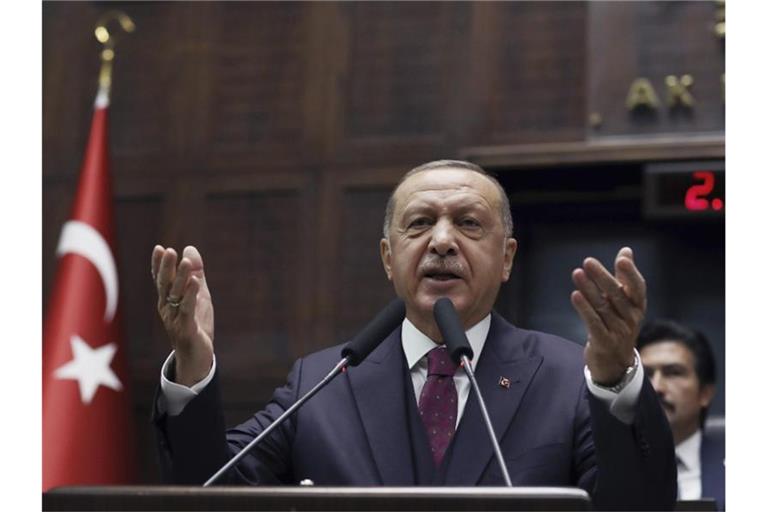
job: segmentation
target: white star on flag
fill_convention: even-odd
[[[110,367],[111,362],[118,347],[113,343],[109,343],[100,347],[93,349],[81,338],[77,335],[72,335],[70,340],[73,356],[72,360],[55,370],[54,376],[59,379],[69,379],[78,381],[81,400],[86,404],[90,403],[99,386],[103,385],[117,391],[122,389],[121,383]]]

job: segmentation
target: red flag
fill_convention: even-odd
[[[111,188],[108,163],[107,122],[108,92],[103,86],[97,95],[90,133],[71,217],[62,230],[57,251],[60,260],[44,323],[43,368],[43,491],[62,485],[121,484],[135,482],[135,450],[130,399],[127,392],[128,376],[125,365],[125,348],[121,341],[119,327],[119,294]]]

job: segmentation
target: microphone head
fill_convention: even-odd
[[[356,366],[362,362],[378,345],[402,323],[405,317],[405,304],[401,299],[397,298],[391,302],[382,310],[343,348],[341,353],[342,357],[349,358],[349,366]]]
[[[457,364],[461,364],[461,357],[465,355],[471,360],[474,354],[472,349],[468,342],[464,328],[451,300],[445,296],[436,301],[433,307],[433,313],[438,327],[442,335],[444,342],[453,361]]]

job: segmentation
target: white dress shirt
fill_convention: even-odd
[[[403,349],[410,372],[417,404],[428,375],[428,365],[427,354],[433,349],[439,346],[419,330],[406,318],[403,323],[401,339]],[[472,370],[476,368],[476,363],[484,346],[490,326],[490,314],[466,332],[467,338],[475,356],[471,362]],[[456,423],[457,428],[462,416],[471,387],[469,379],[464,370],[457,370],[454,376],[454,381],[458,398],[458,405]]]
[[[701,462],[700,451],[702,439],[702,434],[701,430],[697,430],[696,432],[675,447],[675,451],[677,460],[678,477],[678,499],[683,500],[696,500],[701,499],[702,495],[701,472]]]
[[[213,359],[212,366],[208,374],[204,379],[190,387],[185,386],[172,381],[167,377],[169,368],[174,364],[175,356],[175,351],[172,351],[164,363],[161,370],[161,395],[158,401],[158,408],[161,413],[167,412],[171,416],[175,416],[181,414],[185,406],[205,388],[212,379],[215,373],[216,365],[215,354]]]
[[[618,393],[597,386],[592,380],[588,368],[584,366],[584,371],[587,387],[594,396],[606,404],[613,416],[626,424],[631,424],[634,419],[634,411],[643,382],[643,368],[641,364],[628,384]],[[427,353],[438,345],[420,331],[406,318],[403,323],[401,341],[411,376],[417,403],[427,377]],[[168,369],[175,359],[172,351],[161,368],[161,394],[158,405],[159,410],[173,416],[180,414],[188,403],[204,389],[214,375],[216,366],[215,357],[210,371],[206,378],[191,387],[184,386],[167,379]],[[490,328],[491,318],[490,314],[466,332],[467,337],[475,355],[471,363],[473,370],[480,357]],[[459,369],[454,377],[458,398],[457,427],[462,416],[470,390],[470,382],[465,373]],[[635,349],[636,362],[640,356]]]

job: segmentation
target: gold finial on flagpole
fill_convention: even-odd
[[[108,94],[111,84],[112,63],[114,59],[114,48],[116,43],[120,38],[117,32],[109,32],[108,24],[116,22],[124,33],[132,33],[135,29],[135,25],[130,17],[121,11],[112,10],[107,12],[101,16],[97,22],[94,32],[95,37],[103,46],[101,54],[101,68],[99,76],[99,88],[101,93]]]

